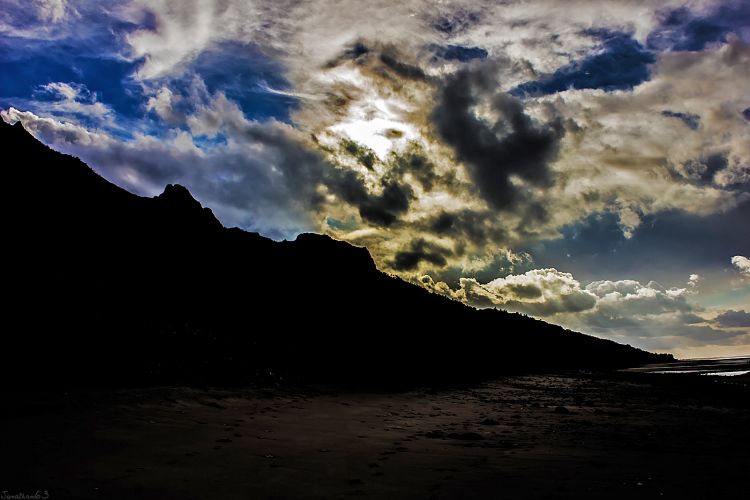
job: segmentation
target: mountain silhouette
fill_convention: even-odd
[[[225,227],[182,186],[169,184],[161,195],[151,198],[137,196],[105,180],[78,159],[53,151],[39,142],[18,123],[12,126],[0,120],[0,151],[4,159],[3,217],[5,322],[3,348],[6,384],[81,385],[200,383],[243,383],[262,379],[309,380],[373,384],[453,382],[491,376],[517,370],[610,369],[672,359],[571,331],[520,315],[494,310],[477,310],[379,272],[367,250],[320,235],[302,234],[293,241],[275,242],[256,233]]]

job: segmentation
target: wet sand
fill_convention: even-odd
[[[731,380],[673,381],[654,375],[620,374],[602,378],[589,375],[513,376],[467,388],[443,390],[418,389],[395,393],[337,391],[329,388],[242,389],[222,390],[167,388],[7,396],[2,408],[0,489],[8,493],[49,491],[49,498],[168,498],[172,499],[399,498],[593,498],[740,498],[750,490],[750,391],[747,376]]]

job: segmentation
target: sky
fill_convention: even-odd
[[[502,1],[360,0],[0,0],[0,114],[7,123],[19,122],[53,149],[80,157],[104,177],[135,193],[154,197],[169,183],[182,183],[224,223],[281,240],[306,232],[322,233],[368,248],[381,270],[470,305],[519,312],[589,334],[680,357],[750,355],[750,3],[745,0],[508,0]]]

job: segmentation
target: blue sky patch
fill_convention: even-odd
[[[33,103],[58,101],[61,97],[43,92],[44,85],[59,82],[86,89],[79,102],[91,103],[95,100],[111,108],[118,124],[159,136],[164,130],[154,115],[147,114],[145,107],[148,100],[144,85],[134,77],[143,60],[130,61],[120,55],[124,50],[123,35],[136,27],[126,23],[110,23],[109,29],[89,29],[82,33],[83,38],[50,41],[0,36],[0,108],[17,107],[47,114],[66,114],[37,108]],[[221,91],[238,104],[249,119],[263,120],[271,118],[289,122],[291,111],[298,105],[298,99],[283,92],[290,89],[290,84],[284,77],[284,67],[251,45],[232,42],[226,42],[205,51],[190,63],[182,75],[163,81],[177,94],[186,94],[194,77],[198,75],[211,93]],[[96,118],[74,114],[76,121],[84,125],[97,125]]]
[[[31,42],[5,38],[0,41],[0,105],[6,107],[18,100],[30,100],[42,85],[57,82],[84,84],[90,91],[96,94],[98,100],[110,106],[118,113],[131,116],[137,114],[144,101],[141,86],[131,76],[140,64],[140,61],[131,62],[112,56],[90,57],[79,44],[71,43],[59,43],[40,41]]]
[[[562,238],[541,243],[533,247],[518,249],[533,253],[536,267],[554,267],[572,273],[584,283],[604,276],[613,274],[645,282],[654,279],[667,286],[682,284],[674,279],[678,276],[686,281],[690,273],[698,269],[722,270],[728,266],[728,256],[745,254],[750,246],[750,232],[736,230],[745,226],[750,216],[750,203],[746,202],[732,210],[706,216],[691,215],[677,210],[669,210],[645,216],[630,240],[623,237],[616,214],[612,213],[593,214],[580,222],[562,228]]]
[[[480,47],[469,47],[458,45],[437,45],[433,44],[428,48],[435,54],[435,58],[452,61],[454,60],[462,62],[467,62],[474,59],[486,59],[488,55],[488,51]]]
[[[329,216],[325,220],[327,225],[332,228],[336,230],[343,231],[351,231],[357,228],[358,226],[357,222],[353,216],[350,216],[348,219],[344,220],[337,219],[333,217]]]
[[[200,54],[190,66],[190,71],[201,77],[210,93],[221,91],[230,99],[236,102],[249,119],[262,120],[273,118],[283,121],[290,121],[290,113],[298,106],[298,99],[282,92],[291,90],[291,86],[284,76],[284,69],[281,64],[264,54],[253,45],[236,42],[225,42]],[[177,80],[172,84],[181,85]]]
[[[537,80],[524,83],[509,91],[512,95],[523,96],[547,95],[572,89],[602,89],[607,91],[622,90],[629,90],[650,78],[649,65],[655,62],[655,56],[627,33],[598,31],[588,33],[602,41],[598,50],[593,54],[583,59],[564,66],[553,73]]]
[[[647,37],[647,47],[654,50],[693,51],[703,50],[707,45],[714,43],[725,43],[729,34],[733,34],[750,43],[750,4],[747,0],[726,1],[706,14],[702,15],[696,13],[685,7],[662,12],[660,25]]]

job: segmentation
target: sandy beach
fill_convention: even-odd
[[[577,374],[513,376],[467,388],[417,389],[394,393],[341,391],[320,387],[233,390],[170,388],[22,395],[7,399],[2,426],[2,489],[5,494],[47,492],[50,498],[175,498],[186,499],[231,498],[599,498],[733,498],[750,487],[747,465],[750,461],[750,415],[747,379],[686,381],[655,375],[619,375],[604,377]]]

